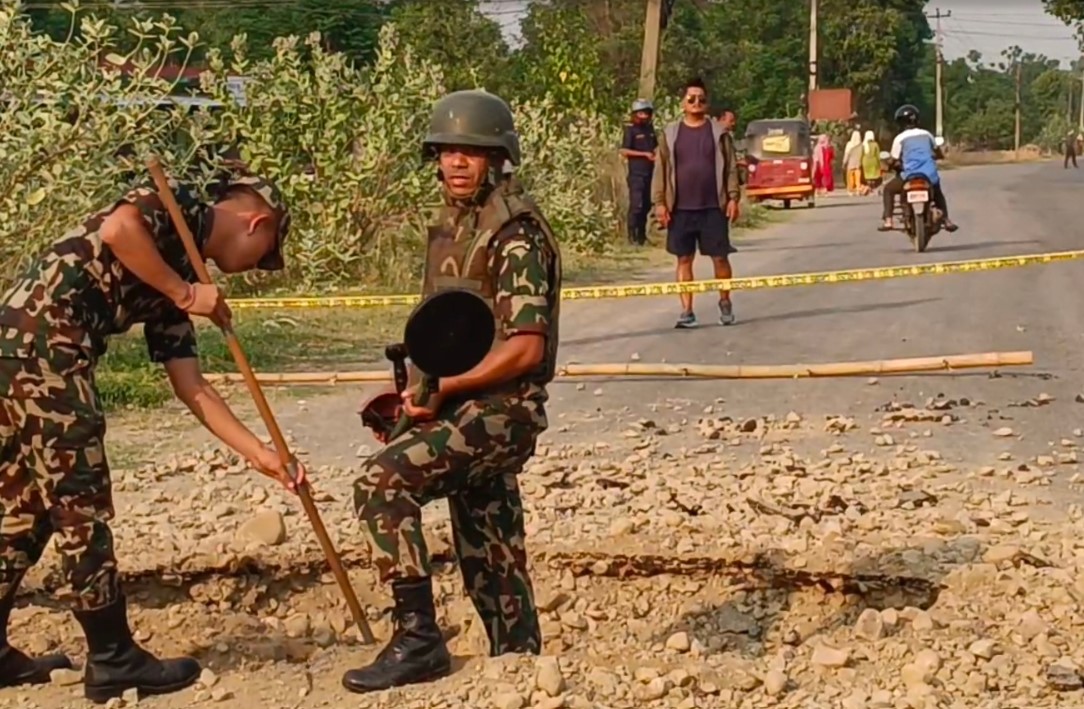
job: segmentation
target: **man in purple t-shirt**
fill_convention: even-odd
[[[712,259],[716,279],[733,278],[728,254],[734,252],[729,239],[729,223],[737,219],[740,192],[733,140],[724,138],[725,128],[708,116],[707,92],[703,81],[697,78],[688,82],[684,89],[683,118],[666,126],[659,141],[652,185],[652,200],[659,223],[667,230],[667,251],[677,258],[677,281],[693,281],[693,267],[696,251]],[[681,294],[682,312],[676,324],[677,328],[691,328],[697,325],[691,294]],[[728,326],[735,321],[728,291],[720,291],[719,322]]]

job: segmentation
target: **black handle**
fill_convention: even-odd
[[[408,384],[408,374],[406,365],[407,351],[403,344],[388,345],[385,349],[385,357],[391,361],[393,369],[393,378],[396,389],[400,394],[405,390]]]

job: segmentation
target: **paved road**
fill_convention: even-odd
[[[552,408],[555,429],[590,417],[595,423],[570,427],[586,436],[605,435],[612,412],[627,409],[633,415],[649,415],[652,407],[687,400],[693,413],[721,397],[724,411],[733,416],[782,415],[793,409],[807,416],[838,414],[874,416],[874,409],[894,397],[919,403],[937,394],[983,400],[999,411],[986,426],[1014,425],[1026,411],[1028,428],[1024,441],[998,441],[1004,447],[1032,441],[1040,447],[1069,435],[1072,427],[1084,425],[1084,406],[1072,401],[1084,384],[1081,364],[1084,338],[1084,262],[969,274],[735,293],[736,326],[724,328],[715,324],[715,295],[697,296],[696,306],[702,325],[697,331],[674,331],[677,297],[568,302],[562,324],[562,360],[589,363],[627,361],[635,352],[642,362],[753,364],[844,361],[1005,350],[1033,349],[1037,365],[992,381],[986,372],[885,378],[871,386],[865,378],[793,381],[619,381],[554,384]],[[878,233],[879,198],[831,198],[812,210],[797,210],[789,221],[752,234],[733,258],[737,275],[760,275],[956,260],[1070,249],[1084,245],[1084,230],[1074,215],[1084,176],[1048,163],[961,169],[945,173],[952,214],[962,228],[954,234],[939,233],[926,254],[915,254],[903,233]],[[358,443],[370,440],[356,431],[358,391],[341,391],[311,400],[303,412],[284,403],[276,407],[299,440],[328,463],[351,459]],[[971,427],[948,446],[963,456],[985,432]],[[1058,397],[1054,404],[1037,409],[1010,408],[1010,404],[1037,396],[1042,391]],[[670,280],[669,272],[647,274],[653,280]],[[702,262],[698,275],[708,278],[708,264]]]

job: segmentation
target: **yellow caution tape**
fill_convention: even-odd
[[[928,275],[941,275],[995,270],[1084,259],[1084,249],[1051,253],[902,266],[852,269],[812,273],[699,281],[577,287],[562,290],[562,301],[572,300],[671,295],[726,290],[756,290],[808,285],[850,283],[874,280],[883,280]],[[416,304],[421,296],[410,294],[396,295],[304,297],[260,298],[229,300],[232,309],[363,308]]]

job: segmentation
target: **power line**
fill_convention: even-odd
[[[1055,22],[1031,22],[1015,20],[966,19],[961,22],[971,24],[1005,26],[1020,26],[1043,27],[1062,30],[1068,29],[1063,23]]]
[[[964,11],[957,14],[961,17],[978,17],[982,18],[991,17],[1035,17],[1037,13],[1033,12],[1009,12],[985,11],[973,14],[967,11]]]
[[[149,11],[182,10],[189,11],[231,9],[252,9],[256,10],[287,9],[298,5],[297,0],[199,0],[195,2],[180,0],[146,0],[137,4],[124,5],[102,2],[83,3],[79,6],[78,11],[108,10],[130,13]],[[377,7],[361,7],[345,9],[330,2],[319,6],[302,8],[306,14],[319,14],[342,13],[355,16],[360,15],[384,16],[390,14]],[[519,4],[515,7],[502,7],[480,11],[482,15],[489,17],[504,16],[526,15],[529,10]],[[28,2],[20,7],[24,10],[46,10],[63,11],[54,4]],[[516,4],[510,1],[500,5],[511,5]]]
[[[1078,42],[1077,38],[1070,36],[1032,35],[1027,35],[1016,33],[997,33],[971,30],[954,29],[950,30],[944,30],[946,34],[954,34],[972,36],[985,36],[1018,39],[1048,40],[1053,41],[1067,41]]]

